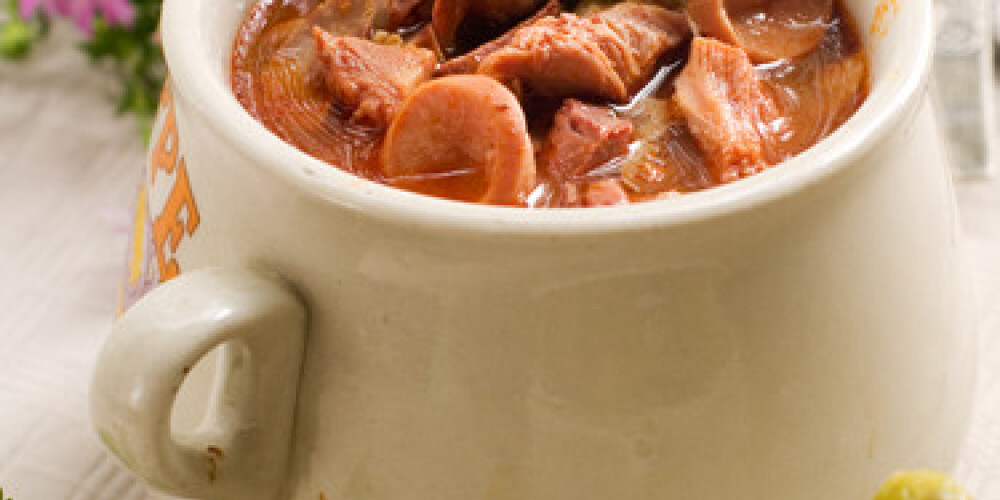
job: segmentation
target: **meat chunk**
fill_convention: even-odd
[[[479,69],[480,73],[498,79],[518,91],[526,89],[540,95],[560,97],[586,97],[622,103],[649,78],[655,69],[657,61],[664,53],[682,43],[691,33],[682,14],[655,6],[626,3],[584,18],[570,13],[542,19],[517,31],[506,46],[488,55]]]
[[[796,58],[809,52],[818,46],[823,39],[833,13],[833,0],[771,0],[763,2],[759,0],[689,0],[685,6],[688,14],[697,25],[700,33],[739,47],[746,51],[751,59],[761,62]]]
[[[842,126],[856,111],[868,95],[868,61],[864,52],[856,52],[849,55],[839,54],[825,48],[807,55],[792,65],[777,64],[758,71],[764,86],[787,122],[787,129],[775,146],[783,158],[798,155]]]
[[[387,28],[394,29],[398,27],[410,17],[417,9],[431,0],[387,0],[388,18],[388,23]]]
[[[765,93],[751,63],[743,50],[712,39],[698,37],[692,44],[688,63],[676,80],[674,98],[685,117],[690,130],[705,154],[717,182],[729,182],[752,175],[765,169],[769,163],[769,144],[784,127],[784,123],[774,103]]]
[[[519,17],[527,15],[540,6],[544,0],[469,0],[471,12],[492,21],[499,22],[504,22]]]
[[[578,96],[622,102],[627,100],[628,92],[611,59],[601,47],[619,45],[619,50],[626,51],[617,35],[605,26],[570,14],[564,14],[556,18],[546,18],[516,33],[509,44],[486,58],[480,68],[479,73],[499,80],[519,93],[526,87],[536,94],[557,97]]]
[[[386,175],[391,178],[420,176],[444,179],[465,173],[483,178],[483,190],[470,200],[499,205],[522,205],[535,186],[536,172],[532,142],[528,134],[524,112],[511,92],[493,79],[475,75],[445,76],[426,83],[408,98],[388,131],[383,150],[383,163]]]
[[[429,50],[433,53],[438,61],[442,60],[444,57],[442,49],[439,44],[433,29],[429,24],[420,29],[407,41],[407,45],[417,48],[421,48]]]
[[[589,208],[622,205],[630,203],[632,200],[621,180],[609,178],[585,182],[569,182],[551,181],[546,183],[535,203],[534,207],[561,208]]]
[[[590,208],[622,205],[629,203],[629,198],[625,190],[619,181],[608,179],[589,184],[584,188],[582,196],[582,206]]]
[[[337,36],[363,36],[373,29],[377,27],[379,14],[386,9],[386,0],[320,0],[315,7],[306,16],[300,32],[293,37],[307,41],[311,34],[310,30],[315,26]],[[265,5],[272,2],[259,2]]]
[[[459,27],[466,17],[472,15],[496,23],[511,22],[528,15],[546,0],[435,0],[432,16],[432,23],[442,47],[453,47],[455,43],[455,35]]]
[[[335,37],[318,28],[314,28],[319,60],[324,70],[324,79],[336,102],[353,111],[352,121],[380,128],[386,127],[393,119],[407,95],[431,77],[436,61],[434,54],[429,50],[410,47],[382,45],[354,37]]]
[[[437,71],[437,75],[462,74],[472,74],[477,72],[483,60],[493,53],[509,44],[517,30],[530,26],[546,17],[557,16],[561,13],[561,5],[559,0],[550,0],[530,18],[524,21],[515,28],[509,31],[500,37],[482,45],[469,53],[459,56],[440,64]]]
[[[627,113],[636,129],[636,138],[620,169],[623,182],[633,192],[646,198],[672,192],[690,192],[708,188],[716,184],[708,168],[707,161],[697,141],[692,135],[685,118],[673,99],[646,98]]]
[[[540,156],[540,164],[553,178],[563,181],[579,180],[597,168],[628,153],[633,134],[633,126],[630,121],[616,117],[609,108],[585,104],[576,100],[568,99],[557,113],[554,120],[554,125],[547,138]]]
[[[623,2],[592,16],[596,19],[603,21],[623,39],[629,49],[628,53],[620,55],[617,63],[620,74],[630,90],[635,90],[635,85],[645,82],[655,70],[658,59],[668,51],[679,46],[690,38],[691,30],[686,16],[681,13],[650,5],[631,2]]]

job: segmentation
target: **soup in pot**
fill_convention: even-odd
[[[279,137],[307,153],[355,175],[406,190],[459,201],[522,207],[597,207],[668,198],[738,180],[756,174],[802,152],[838,128],[856,111],[868,94],[869,64],[851,17],[836,0],[690,0],[684,7],[661,1],[461,0],[262,0],[250,10],[236,37],[232,61],[232,84],[235,95],[248,112]]]

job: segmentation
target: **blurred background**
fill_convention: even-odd
[[[135,194],[143,173],[147,140],[165,72],[155,31],[161,0],[0,0],[0,421],[0,486],[4,500],[146,500],[146,488],[122,470],[101,448],[88,422],[87,384],[94,359],[118,306]],[[960,242],[973,286],[969,296],[979,312],[982,362],[976,407],[969,435],[954,473],[979,500],[1000,500],[1000,182],[996,176],[997,110],[993,99],[998,87],[994,45],[999,10],[988,0],[938,0],[938,43],[933,91],[942,130],[948,137],[963,230]]]

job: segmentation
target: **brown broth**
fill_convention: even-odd
[[[248,15],[237,35],[232,58],[232,84],[235,95],[247,111],[276,135],[310,155],[360,177],[422,194],[464,201],[477,201],[487,189],[482,172],[462,171],[419,177],[390,179],[383,175],[379,158],[384,132],[350,123],[348,113],[336,106],[317,73],[310,29],[315,24],[329,24],[330,13],[317,15],[319,0],[262,0]],[[580,207],[578,192],[586,190],[590,183],[610,179],[620,181],[633,202],[652,200],[705,189],[718,185],[708,172],[705,158],[670,98],[674,80],[684,66],[684,53],[667,56],[660,72],[629,106],[615,108],[619,115],[632,120],[638,133],[629,155],[595,170],[591,175],[573,185],[557,182],[539,170],[539,185],[525,204],[531,207]],[[757,65],[756,72],[787,123],[786,132],[770,144],[769,163],[777,163],[804,151],[840,127],[860,106],[868,94],[869,67],[856,28],[839,2],[820,46],[799,59]],[[525,101],[525,108],[536,144],[542,140],[558,103]],[[399,32],[405,37],[416,31],[418,19]],[[345,34],[370,35],[362,32]]]

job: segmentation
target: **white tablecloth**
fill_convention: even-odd
[[[130,210],[145,154],[131,119],[115,119],[110,109],[108,80],[88,69],[85,59],[73,48],[71,35],[59,30],[28,64],[0,63],[0,488],[15,500],[134,500],[147,498],[144,488],[105,454],[90,429],[86,394],[92,363],[114,313],[130,224]],[[956,472],[979,500],[1000,500],[1000,181],[960,181],[957,186],[963,222],[963,244],[967,263],[975,278],[974,300],[982,306],[981,376],[972,428]]]

